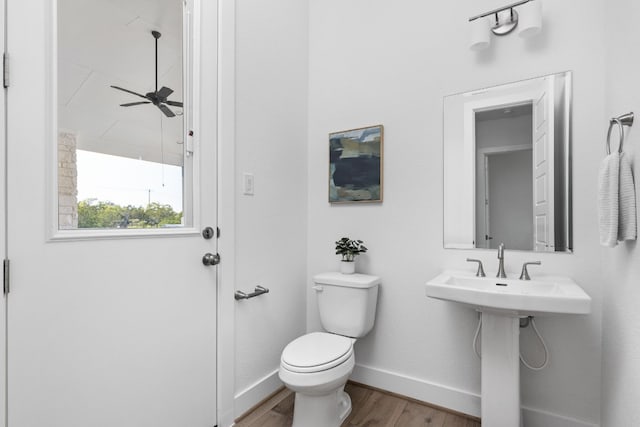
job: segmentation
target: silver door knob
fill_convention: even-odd
[[[206,266],[214,266],[219,264],[220,262],[220,255],[218,254],[207,253],[203,256],[202,261],[202,263]]]

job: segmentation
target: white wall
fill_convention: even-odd
[[[596,218],[595,175],[602,152],[604,105],[604,0],[579,2],[564,0],[544,1],[544,31],[537,39],[525,41],[514,35],[494,40],[490,50],[477,54],[467,49],[467,17],[503,4],[496,0],[444,2],[364,0],[323,0],[310,3],[310,39],[308,161],[308,278],[318,272],[338,269],[338,260],[333,251],[333,241],[343,235],[365,240],[370,252],[358,259],[358,270],[383,277],[375,329],[356,344],[356,379],[477,415],[479,410],[479,362],[470,350],[477,314],[455,305],[425,298],[423,284],[444,268],[474,268],[463,261],[468,256],[483,258],[489,274],[496,272],[497,263],[495,251],[442,250],[442,97],[449,94],[566,70],[574,70],[573,161],[574,254],[535,254],[524,252],[506,252],[506,267],[514,275],[524,261],[540,259],[543,265],[531,274],[565,274],[574,278],[593,298],[593,315],[541,319],[537,323],[551,350],[551,366],[539,373],[522,370],[522,395],[524,406],[595,424],[599,423],[601,346],[601,275]],[[380,123],[385,125],[384,181],[386,198],[382,204],[330,206],[327,202],[328,132]],[[313,292],[308,292],[308,330],[320,329]],[[556,417],[546,422],[532,420],[543,413],[527,411],[528,426],[560,424]],[[523,347],[529,351],[535,343],[529,332],[523,333]]]
[[[603,398],[602,427],[640,426],[640,329],[640,253],[636,242],[620,244],[616,249],[602,249],[605,272],[605,279],[602,284],[604,297],[603,314]],[[606,119],[634,110],[637,119],[640,112],[640,81],[640,55],[637,50],[637,41],[640,36],[640,3],[630,0],[614,0],[607,3],[607,14],[605,19],[616,19],[607,24],[607,88],[608,93]],[[640,174],[640,134],[637,121],[630,131],[624,146],[625,155],[631,156],[634,163],[634,173],[637,185]],[[618,133],[614,131],[612,148],[617,147]],[[604,139],[596,150],[602,155]],[[597,172],[591,171],[592,180]],[[607,132],[603,127],[600,133]]]
[[[533,232],[533,191],[532,150],[521,150],[505,153],[501,153],[489,156],[490,235],[494,238],[490,242],[492,248],[497,248],[500,243],[504,243],[506,248],[511,248],[525,250],[533,250],[534,237]],[[478,229],[483,228],[484,222],[477,224]],[[484,236],[476,236],[477,241],[481,241]],[[484,214],[477,217],[484,221]],[[478,212],[484,213],[484,209]]]
[[[236,6],[236,162],[235,235],[236,289],[250,292],[259,284],[270,289],[270,293],[253,299],[236,303],[235,324],[236,343],[235,356],[235,416],[241,414],[280,386],[276,372],[284,345],[305,331],[306,235],[306,191],[307,70],[308,66],[307,22],[308,6],[305,0],[276,0],[267,2],[256,0],[237,0]],[[242,195],[242,175],[245,171],[255,176],[255,196]]]
[[[498,147],[518,145],[532,145],[532,113],[511,117],[486,120],[478,120],[476,123],[476,148],[481,148]]]

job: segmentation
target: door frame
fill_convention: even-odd
[[[217,324],[217,413],[219,427],[233,426],[235,410],[235,277],[236,264],[235,251],[235,196],[236,192],[235,165],[235,121],[236,93],[235,89],[236,37],[236,0],[218,0],[218,80],[217,84],[218,102],[218,163],[217,168],[218,221],[220,232],[218,247],[222,260],[217,270],[218,295]]]
[[[466,218],[463,225],[463,233],[469,236],[465,240],[474,243],[468,248],[474,248],[476,244],[475,240],[477,232],[476,227],[476,208],[477,204],[476,183],[477,166],[476,161],[476,113],[506,107],[534,103],[536,99],[537,92],[534,87],[527,87],[517,92],[510,94],[503,94],[464,103],[463,124],[464,131],[463,148],[462,169],[463,195],[462,199],[466,201],[462,207]]]

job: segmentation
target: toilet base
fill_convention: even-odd
[[[350,396],[344,390],[344,385],[331,393],[320,396],[310,396],[299,393],[295,394],[294,414],[292,427],[339,427],[350,413],[352,408]]]

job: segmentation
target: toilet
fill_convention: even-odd
[[[344,387],[355,366],[354,344],[357,338],[365,336],[372,328],[374,324],[380,278],[375,276],[360,274],[345,274],[334,272],[317,274],[313,279],[321,323],[326,332],[313,332],[302,336],[289,343],[282,352],[279,375],[286,387],[295,392],[293,427],[339,427],[351,411],[351,400]]]

